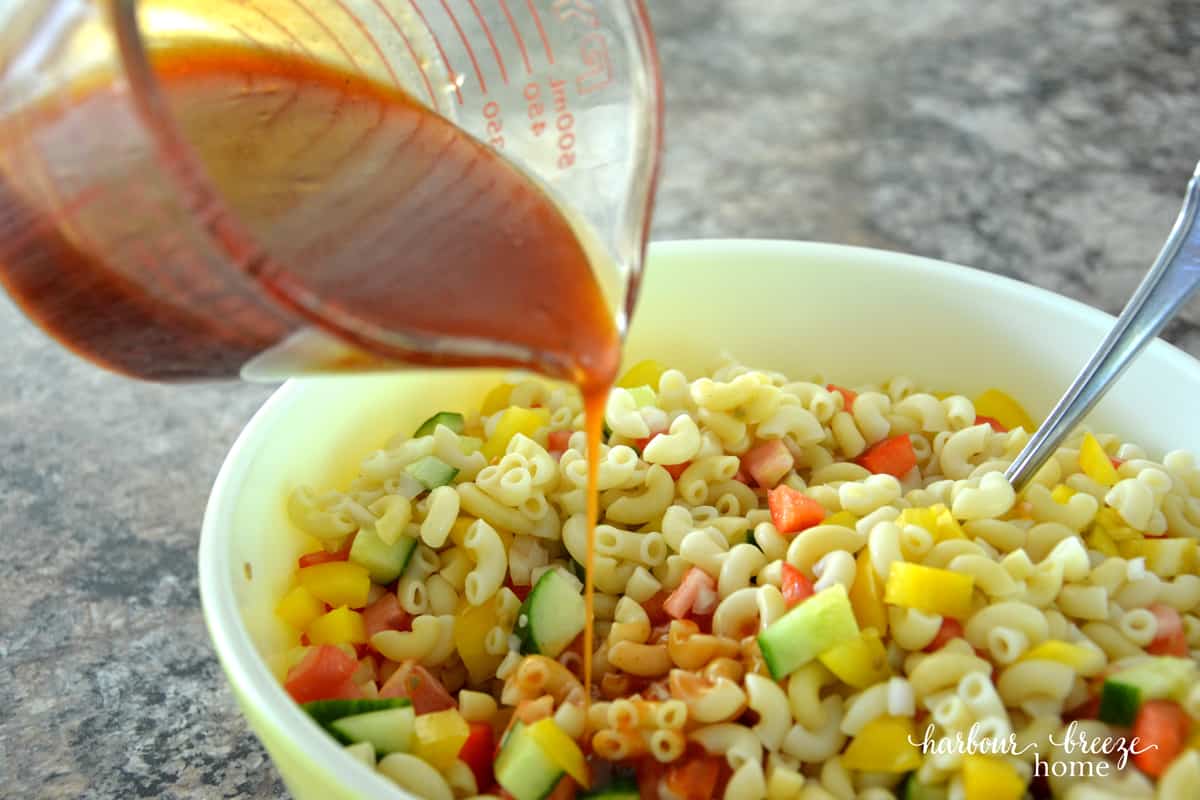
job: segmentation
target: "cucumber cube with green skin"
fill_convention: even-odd
[[[442,411],[435,414],[421,424],[413,434],[413,439],[433,434],[439,424],[458,434],[462,434],[465,427],[465,420],[462,414],[455,412]]]
[[[389,584],[400,578],[418,544],[415,537],[402,535],[392,544],[387,544],[371,527],[363,527],[356,534],[348,557],[350,561],[367,569],[373,582],[382,585]]]
[[[781,680],[827,650],[859,636],[859,629],[845,587],[840,584],[834,585],[806,599],[759,634],[758,643],[767,667],[775,680]]]
[[[450,484],[459,472],[458,468],[453,467],[435,456],[430,455],[421,458],[406,467],[406,472],[418,481],[427,489],[431,490],[441,486]]]
[[[362,742],[369,742],[380,757],[396,752],[409,752],[411,748],[415,725],[415,714],[411,706],[401,707],[344,717],[329,724],[330,731],[345,743],[350,744]]]
[[[520,640],[522,654],[540,654],[555,658],[584,630],[586,619],[585,602],[577,587],[554,568],[544,573],[521,605],[514,631]]]
[[[311,701],[303,704],[301,708],[321,726],[327,728],[332,722],[345,717],[378,711],[411,706],[411,701],[407,698],[364,698],[362,699],[336,699]]]
[[[498,784],[516,800],[541,800],[549,795],[565,774],[562,768],[546,754],[538,743],[524,733],[524,726],[518,721],[509,732],[502,743],[494,764],[494,773]]]
[[[1190,659],[1165,656],[1160,656],[1124,669],[1107,677],[1103,686],[1098,714],[1099,720],[1112,724],[1125,726],[1132,725],[1143,701],[1157,699],[1180,699],[1197,677],[1197,667]]]

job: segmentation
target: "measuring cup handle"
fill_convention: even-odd
[[[1153,265],[1126,306],[1112,329],[1065,394],[1005,473],[1018,492],[1025,487],[1069,432],[1076,427],[1101,399],[1138,354],[1163,328],[1200,285],[1200,170],[1199,163],[1188,186],[1182,208],[1167,240]]]

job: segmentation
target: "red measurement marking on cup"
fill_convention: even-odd
[[[373,0],[374,4],[385,16],[393,28],[403,41],[410,56],[420,73],[423,83],[432,103],[434,110],[440,110],[438,99],[430,81],[422,59],[417,54],[410,40],[389,10],[382,4],[381,0]]]
[[[540,38],[546,53],[549,64],[553,65],[555,61],[551,47],[540,17],[533,3],[533,0],[526,0],[527,7],[533,19]]]
[[[575,151],[576,138],[574,130],[575,126],[575,119],[568,106],[567,85],[565,81],[560,79],[551,79],[550,84],[553,108],[556,116],[554,126],[558,133],[558,138],[557,142],[559,153],[557,164],[560,169],[565,170],[574,166],[576,158]]]
[[[499,0],[500,6],[512,31],[519,49],[527,74],[532,74],[532,69],[531,64],[525,43],[517,25],[509,8],[506,0]]]
[[[401,85],[399,80],[394,70],[374,36],[358,16],[354,14],[347,8],[342,0],[335,0],[338,6],[342,11],[353,23],[367,40],[388,72],[392,82],[398,89]]]
[[[456,17],[445,0],[440,0],[441,5],[459,36],[471,62],[480,85],[482,93],[486,95],[488,91],[485,79],[471,45]]]
[[[554,7],[561,21],[568,22],[575,18],[593,28],[599,28],[600,24],[594,8],[587,0],[554,0]]]
[[[490,28],[481,13],[475,0],[468,0],[476,17],[480,23],[491,48],[498,66],[503,81],[507,86],[508,82],[507,71],[496,43]]]
[[[433,42],[443,63],[451,77],[452,84],[457,100],[460,105],[464,102],[457,78],[458,74],[451,65],[439,38],[429,24],[422,10],[415,0],[410,0],[410,5],[421,20]]]
[[[320,17],[311,10],[299,0],[291,0],[293,4],[299,8],[312,19],[315,24],[329,37],[354,68],[360,74],[364,74],[359,64],[349,50]]]
[[[488,142],[497,149],[504,149],[505,142],[502,134],[503,128],[503,121],[500,106],[495,100],[491,100],[483,106],[483,114],[486,121],[486,127],[489,137]]]
[[[577,78],[577,87],[580,94],[584,95],[604,89],[612,83],[613,77],[612,64],[607,45],[607,39],[601,31],[595,30],[585,35],[580,47],[582,61],[589,69]]]

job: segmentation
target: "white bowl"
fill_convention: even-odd
[[[712,367],[725,352],[750,365],[854,385],[904,373],[930,389],[974,394],[991,387],[1003,388],[1021,400],[1036,418],[1044,415],[1113,322],[1110,316],[1074,301],[1005,278],[923,258],[867,249],[784,241],[725,240],[658,243],[653,246],[636,321],[628,341],[627,364],[650,356],[693,375]],[[437,408],[471,408],[500,374],[494,371],[417,372],[373,377],[311,379],[286,383],[259,411],[237,440],[218,476],[206,511],[200,547],[200,583],[205,617],[218,654],[243,711],[296,798],[322,800],[407,796],[346,754],[286,696],[263,660],[294,644],[272,612],[287,586],[303,540],[286,519],[285,498],[296,484],[339,485],[350,480],[360,459],[396,432],[411,430]],[[1195,414],[1195,398],[1200,396],[1200,363],[1163,342],[1154,342],[1092,416],[1096,428],[1117,433],[1157,453],[1176,448],[1200,449],[1200,415]]]

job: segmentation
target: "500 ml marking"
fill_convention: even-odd
[[[574,114],[568,109],[567,83],[560,79],[550,79],[549,84],[549,97],[548,101],[543,98],[541,85],[536,82],[530,82],[525,88],[523,93],[528,105],[528,115],[531,121],[531,132],[539,137],[548,132],[557,136],[558,157],[557,162],[559,169],[565,170],[574,166],[576,160],[575,147],[576,143]],[[552,121],[546,121],[549,115],[553,116]]]

